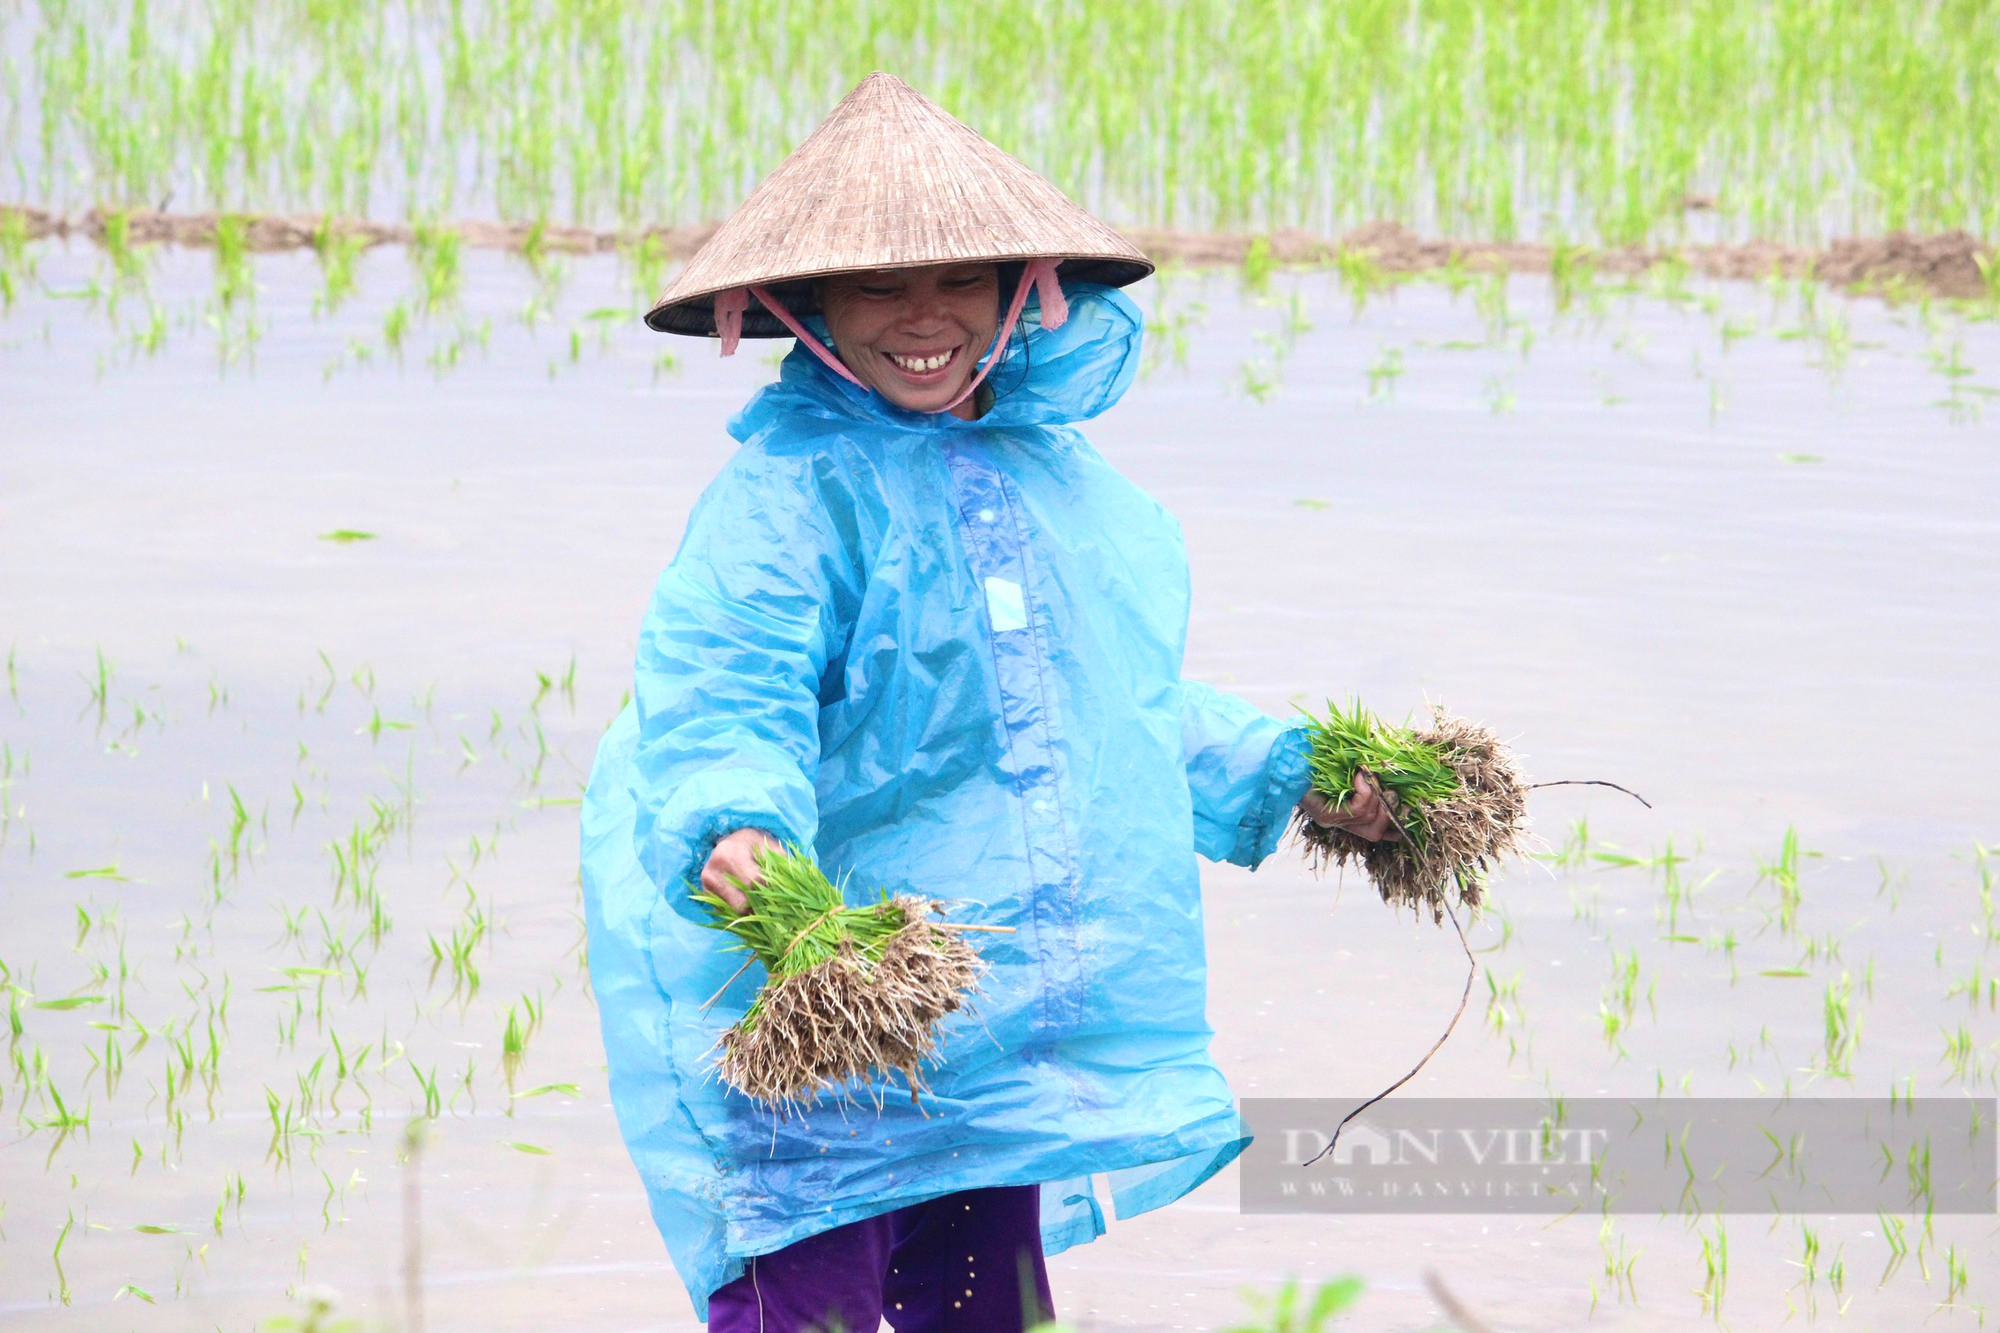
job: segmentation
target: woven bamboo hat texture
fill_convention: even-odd
[[[892,75],[877,72],[863,80],[692,257],[645,319],[661,332],[718,336],[714,305],[716,294],[759,285],[772,289],[795,315],[816,310],[808,279],[836,273],[967,261],[1060,260],[1062,277],[1120,287],[1147,276],[1154,266],[1136,247],[1077,205],[1052,184]],[[754,301],[742,315],[742,337],[788,337],[791,331]]]

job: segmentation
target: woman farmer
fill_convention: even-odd
[[[1075,427],[1115,404],[1135,374],[1142,317],[1116,289],[1152,271],[1142,254],[1031,172],[894,78],[865,79],[692,259],[647,321],[658,330],[737,338],[794,334],[798,345],[729,429],[742,447],[698,502],[641,629],[633,698],[603,741],[583,808],[583,865],[592,968],[620,1125],[695,1309],[717,1329],[972,1329],[1014,1333],[1050,1311],[1043,1257],[1105,1229],[1090,1177],[1103,1172],[1120,1218],[1171,1203],[1231,1160],[1245,1143],[1228,1088],[1209,1055],[1196,853],[1253,867],[1270,854],[1307,789],[1303,733],[1180,673],[1189,596],[1185,558],[1175,521],[1104,462]],[[736,905],[774,841],[812,849],[829,872],[896,892],[958,901],[958,919],[1013,929],[981,937],[989,972],[975,1013],[948,1024],[922,1105],[884,1084],[781,1117],[707,1076],[713,1046],[757,992],[690,896],[698,884]],[[1309,812],[1370,837],[1387,835],[1390,814],[1366,791],[1342,809]]]

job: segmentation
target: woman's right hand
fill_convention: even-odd
[[[701,886],[703,890],[722,899],[738,914],[746,912],[749,906],[747,898],[736,886],[736,882],[753,885],[761,881],[762,871],[756,859],[758,853],[767,848],[774,851],[782,851],[780,841],[759,829],[740,829],[718,840],[701,873]]]
[[[1336,808],[1316,791],[1308,791],[1300,803],[1307,816],[1322,827],[1341,828],[1365,840],[1378,841],[1398,838],[1400,834],[1393,798],[1383,791],[1372,775],[1363,770],[1356,773],[1352,793],[1344,806]]]

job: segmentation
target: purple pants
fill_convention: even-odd
[[[807,1333],[808,1329],[876,1333],[883,1318],[899,1333],[1017,1333],[1054,1316],[1039,1230],[1038,1185],[964,1191],[831,1229],[751,1260],[749,1270],[713,1293],[710,1300],[710,1333]]]

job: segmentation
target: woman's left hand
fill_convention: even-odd
[[[1395,837],[1399,832],[1392,808],[1371,776],[1364,771],[1356,774],[1353,792],[1343,807],[1336,808],[1318,792],[1309,790],[1299,805],[1308,817],[1321,826],[1340,828],[1365,840],[1378,841]]]

